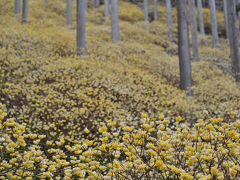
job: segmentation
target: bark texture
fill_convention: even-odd
[[[144,0],[144,17],[145,23],[148,23],[148,0]]]
[[[92,0],[92,8],[97,8],[97,4],[98,4],[97,0]]]
[[[14,11],[14,13],[17,17],[18,15],[18,19],[19,17],[21,5],[21,0],[15,0]]]
[[[239,24],[240,22],[240,12],[239,10],[237,14],[236,14],[238,18]],[[238,4],[239,7],[240,3],[240,0],[237,0],[236,5],[235,3],[235,8]]]
[[[190,18],[191,25],[192,39],[192,47],[193,57],[195,61],[199,61],[200,60],[199,55],[198,39],[197,28],[196,18],[195,9],[195,0],[189,0],[189,4]]]
[[[238,32],[236,16],[236,12],[234,2],[234,0],[228,0],[227,3],[228,20],[229,38],[230,47],[232,63],[233,71],[235,77],[237,82],[240,82],[240,62],[239,51],[238,36]]]
[[[67,11],[66,15],[67,17],[66,16],[67,22],[67,24],[70,30],[72,27],[72,0],[67,0],[67,4],[66,13]]]
[[[118,0],[111,0],[112,10],[112,18],[111,16],[112,22],[112,39],[114,43],[116,43],[120,40],[119,25],[118,9]]]
[[[154,20],[155,22],[158,18],[158,0],[154,0]]]
[[[23,24],[27,24],[28,22],[28,0],[23,0],[23,7],[22,18],[22,22]]]
[[[228,24],[227,11],[227,0],[223,0],[224,8],[224,16],[225,22],[226,32],[226,36],[228,40],[229,38],[229,36],[228,31],[229,33],[228,28]]]
[[[109,0],[104,0],[104,16],[107,17],[109,16]]]
[[[85,10],[87,13],[88,9],[88,0],[85,0]]]
[[[77,0],[77,52],[79,56],[84,55],[86,54],[85,39],[85,11],[86,13],[85,6],[86,8],[85,2],[86,4],[85,0]]]
[[[202,0],[197,0],[198,12],[199,25],[200,33],[203,35],[205,35],[204,23],[202,11]]]
[[[215,0],[209,0],[211,13],[211,25],[212,31],[213,41],[213,45],[215,48],[219,48],[220,47],[218,35],[218,28],[216,14]]]
[[[166,0],[166,5],[167,13],[167,17],[168,31],[168,36],[170,41],[174,40],[173,39],[173,34],[172,19],[172,15],[171,4],[171,0]]]
[[[180,0],[177,2],[178,16],[178,45],[179,57],[180,77],[180,86],[182,90],[186,90],[188,95],[192,95],[191,87],[192,83],[191,79],[191,66],[190,61],[189,42],[188,32],[187,13],[187,7],[186,0]]]

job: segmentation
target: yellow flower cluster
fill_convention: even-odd
[[[12,179],[51,178],[55,177],[60,178],[64,175],[64,179],[72,179],[73,177],[95,179],[107,179],[113,177],[117,179],[127,179],[131,178],[135,179],[151,177],[154,178],[179,178],[188,180],[199,179],[211,179],[214,177],[221,179],[227,178],[234,179],[240,178],[240,167],[239,163],[240,155],[240,131],[239,120],[234,123],[226,123],[222,118],[212,119],[205,121],[201,119],[191,128],[188,123],[179,123],[180,116],[176,117],[176,130],[172,130],[166,126],[167,118],[162,115],[157,122],[149,119],[147,114],[143,112],[139,127],[132,128],[123,124],[119,126],[111,120],[101,124],[99,131],[101,134],[99,139],[90,140],[84,139],[73,145],[68,145],[62,146],[65,142],[64,138],[54,141],[49,141],[46,135],[41,135],[24,132],[26,124],[19,124],[12,118],[6,118],[6,113],[0,110],[1,121],[0,138],[0,149],[1,153],[0,158],[0,178],[4,179],[7,177]]]
[[[145,25],[142,11],[135,5],[120,1],[119,6],[121,41],[118,45],[112,44],[110,28],[111,24],[109,20],[103,17],[103,7],[88,10],[86,27],[87,55],[80,58],[75,55],[75,33],[66,30],[65,21],[65,1],[61,0],[57,3],[51,0],[45,7],[42,1],[29,1],[29,25],[22,26],[13,16],[13,4],[8,0],[0,0],[0,24],[1,28],[0,39],[0,94],[1,100],[6,106],[0,106],[0,153],[0,179],[21,179],[47,178],[66,179],[83,178],[94,179],[139,179],[143,178],[162,179],[170,178],[181,179],[240,179],[239,160],[239,131],[240,125],[239,116],[240,112],[239,87],[228,73],[230,68],[229,50],[226,41],[221,38],[221,49],[211,49],[211,36],[207,36],[201,39],[200,48],[201,62],[192,62],[195,97],[186,97],[185,93],[178,88],[179,80],[176,35],[173,42],[168,42],[166,20],[166,10],[162,5],[159,9],[159,21],[151,23],[147,32]],[[173,8],[174,33],[176,33],[176,9]],[[223,14],[219,11],[217,15],[221,25],[224,24]],[[210,20],[209,10],[204,9],[205,20]],[[75,21],[76,11],[72,13]],[[73,9],[77,3],[73,0]],[[131,6],[131,11],[125,10]],[[75,31],[75,22],[73,27]]]
[[[122,42],[117,45],[112,44],[110,28],[111,23],[103,17],[103,7],[92,10],[90,7],[87,15],[86,34],[88,55],[80,58],[75,56],[75,35],[70,31],[66,31],[65,22],[65,1],[61,0],[57,3],[51,1],[44,7],[42,1],[29,1],[29,25],[23,26],[17,22],[10,12],[2,13],[0,17],[1,33],[0,40],[0,94],[9,111],[9,116],[15,117],[20,123],[27,123],[26,132],[45,134],[49,139],[49,144],[58,138],[65,137],[65,142],[57,142],[59,146],[78,141],[88,136],[97,136],[100,128],[100,123],[110,119],[114,122],[126,123],[130,126],[124,127],[127,131],[137,124],[142,112],[149,113],[149,118],[154,119],[162,118],[160,113],[164,113],[169,118],[173,118],[169,126],[174,129],[172,125],[175,121],[183,122],[180,117],[175,119],[176,115],[180,115],[187,121],[194,120],[199,117],[208,118],[221,116],[231,121],[239,114],[240,106],[239,95],[240,91],[233,79],[224,73],[210,57],[219,59],[223,57],[230,64],[229,52],[224,42],[221,45],[222,49],[216,50],[212,49],[211,45],[200,46],[201,55],[205,61],[192,63],[193,70],[194,90],[195,98],[187,98],[184,92],[178,89],[179,79],[177,56],[177,44],[168,41],[166,23],[166,8],[162,6],[158,9],[161,16],[159,21],[149,24],[149,33],[146,32],[142,11],[135,5],[120,1],[119,5],[120,25]],[[2,9],[13,9],[13,4],[8,1],[4,0],[0,4]],[[174,33],[176,31],[176,9],[173,8]],[[132,11],[125,11],[129,5]],[[72,8],[76,8],[75,0]],[[223,15],[219,12],[218,16]],[[206,40],[211,39],[207,36]],[[164,128],[163,124],[160,128]]]

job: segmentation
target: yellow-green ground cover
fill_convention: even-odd
[[[29,24],[25,25],[19,23],[13,13],[13,3],[7,0],[1,0],[0,5],[0,99],[2,105],[0,119],[0,174],[2,178],[19,179],[35,177],[42,178],[55,178],[76,179],[80,178],[99,179],[110,179],[114,177],[118,179],[165,179],[169,178],[178,179],[238,179],[240,175],[239,129],[240,91],[231,74],[231,63],[227,40],[221,39],[221,49],[213,49],[210,36],[200,37],[200,48],[201,62],[192,62],[194,97],[186,97],[185,92],[179,90],[179,72],[177,52],[176,26],[176,10],[173,8],[173,17],[175,37],[173,42],[168,42],[165,9],[162,5],[159,9],[159,21],[150,23],[148,32],[143,21],[143,13],[137,6],[120,1],[119,8],[121,43],[112,45],[111,38],[111,21],[103,16],[103,7],[94,10],[89,8],[87,15],[86,32],[87,55],[83,57],[76,57],[75,23],[72,31],[68,30],[65,24],[65,0],[51,1],[45,6],[42,1],[29,1]],[[218,12],[219,25],[224,25],[223,13]],[[208,10],[204,10],[206,22],[208,19]],[[75,22],[75,12],[73,18]]]

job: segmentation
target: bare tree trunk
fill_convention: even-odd
[[[87,13],[88,10],[88,0],[85,0],[85,9]]]
[[[187,20],[188,16],[187,15],[187,5],[186,0],[179,0],[177,1],[178,15],[178,48],[179,56],[180,76],[180,86],[182,90],[186,90],[187,91],[187,95],[192,95],[191,87],[192,83],[191,70],[190,56],[189,47],[188,25]]]
[[[94,8],[98,8],[100,5],[100,0],[92,0],[92,7]]]
[[[229,35],[228,32],[229,34],[228,28],[228,24],[227,11],[227,0],[223,0],[224,6],[224,15],[225,23],[226,31],[226,35],[227,39],[229,39]]]
[[[166,6],[167,12],[167,16],[168,30],[168,36],[170,41],[173,41],[173,34],[172,19],[172,15],[171,4],[171,0],[166,0]]]
[[[200,31],[200,33],[203,35],[205,35],[204,23],[202,11],[202,0],[197,0],[198,10],[199,25],[200,29],[199,27]]]
[[[85,11],[86,4],[85,0],[77,0],[77,54],[81,56],[81,55],[85,55],[86,54],[85,41],[85,15],[86,9]]]
[[[67,16],[67,24],[69,29],[72,29],[72,0],[67,0],[67,10],[66,8],[67,14],[66,12]]]
[[[109,0],[104,0],[104,16],[107,17],[109,16]]]
[[[146,24],[148,24],[148,0],[144,0],[144,19]]]
[[[15,0],[14,13],[18,20],[19,20],[20,13],[21,5],[21,0]]]
[[[158,18],[158,0],[154,0],[154,20],[155,22]]]
[[[239,23],[240,23],[240,12],[239,10],[237,15]],[[235,3],[235,8],[237,4],[239,7],[240,4],[240,0],[238,0],[236,4]]]
[[[118,0],[111,0],[112,10],[112,39],[114,43],[117,43],[120,39],[119,26],[118,7]]]
[[[239,52],[238,35],[238,31],[236,17],[236,8],[234,4],[234,0],[228,0],[227,4],[228,20],[229,38],[231,54],[232,63],[233,71],[235,77],[237,82],[240,82],[240,61]]]
[[[221,10],[222,2],[222,1],[217,0],[216,3],[216,8],[217,10]]]
[[[98,8],[100,5],[100,0],[96,0],[96,7]]]
[[[96,8],[97,7],[96,2],[96,0],[92,0],[92,8]]]
[[[212,29],[213,41],[213,45],[215,48],[219,48],[220,46],[218,36],[218,28],[216,15],[215,0],[209,0],[211,12],[211,23]]]
[[[195,0],[189,0],[189,2],[190,8],[189,6],[190,14],[191,29],[192,35],[192,43],[193,57],[195,61],[199,61],[200,60],[199,55],[198,39],[197,28],[196,18],[195,9]]]
[[[22,20],[22,24],[27,24],[28,22],[28,0],[23,0],[23,7]]]

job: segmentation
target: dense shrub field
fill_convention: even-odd
[[[169,42],[166,22],[165,7],[159,6],[159,20],[150,24],[147,32],[143,18],[143,12],[136,6],[120,0],[119,10],[121,42],[117,44],[112,44],[111,35],[111,20],[103,17],[103,7],[95,9],[88,8],[86,30],[87,56],[77,58],[76,53],[75,22],[71,31],[65,24],[65,0],[51,1],[45,6],[42,1],[29,1],[29,24],[23,25],[13,16],[13,3],[7,0],[0,0],[0,100],[2,104],[0,109],[0,175],[2,179],[27,179],[36,178],[77,179],[81,178],[98,179],[234,179],[240,178],[240,119],[240,91],[239,86],[234,80],[231,73],[230,51],[226,39],[221,39],[221,49],[212,49],[212,36],[200,37],[200,50],[201,62],[192,61],[193,85],[194,97],[188,97],[179,88],[179,78],[178,51],[176,35],[177,30],[176,17],[176,10],[173,8],[173,17],[175,38],[173,42]],[[222,12],[217,12],[220,26],[225,23]],[[204,9],[206,24],[209,20],[209,11]],[[73,20],[75,21],[76,12],[74,11]],[[127,10],[131,5],[131,11]]]
[[[84,178],[93,179],[111,179],[114,177],[117,179],[165,179],[169,178],[194,179],[224,179],[226,178],[237,179],[240,171],[239,160],[240,155],[239,150],[240,124],[239,120],[233,123],[225,123],[222,118],[218,118],[205,121],[200,118],[194,126],[190,129],[188,123],[182,123],[182,118],[179,116],[172,122],[162,115],[155,120],[151,120],[148,115],[143,113],[137,127],[129,126],[123,123],[118,126],[116,121],[109,120],[105,122],[101,122],[101,127],[97,130],[100,134],[98,138],[91,140],[82,138],[79,142],[67,144],[64,137],[62,137],[55,141],[48,140],[46,135],[31,133],[26,133],[26,123],[20,124],[16,122],[14,118],[5,119],[6,113],[1,111],[0,119],[1,121],[0,131],[1,135],[0,143],[1,157],[1,174],[4,180],[6,175],[10,179],[20,179],[24,177],[28,179],[35,177],[41,178],[72,179]],[[87,135],[91,132],[86,127],[82,133]],[[168,129],[169,124],[176,126],[175,130]],[[230,117],[236,119],[236,114],[231,112]]]

